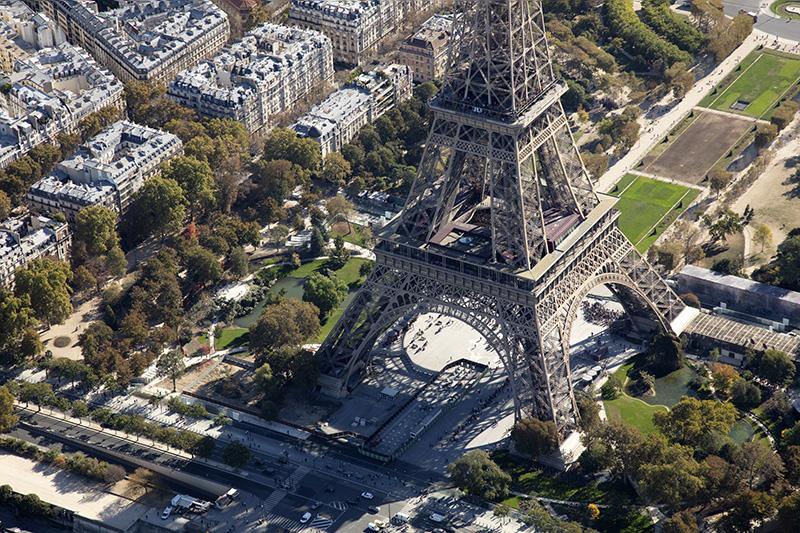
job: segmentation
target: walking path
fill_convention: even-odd
[[[710,74],[697,82],[693,87],[674,108],[654,121],[645,121],[644,131],[640,138],[631,150],[611,167],[595,184],[595,191],[604,192],[609,190],[628,172],[635,167],[642,158],[658,143],[687,115],[697,106],[710,89],[717,85],[726,76],[733,71],[742,59],[754,50],[760,44],[765,44],[771,37],[759,31],[753,31],[737,49],[731,54]]]

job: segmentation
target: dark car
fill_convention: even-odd
[[[370,513],[376,514],[380,512],[380,511],[379,507],[375,506],[369,506],[368,509]]]
[[[351,505],[357,505],[359,502],[358,498],[354,497],[352,497],[348,499],[345,502]]]

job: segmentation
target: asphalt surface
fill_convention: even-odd
[[[119,454],[123,454],[133,460],[146,461],[175,472],[189,474],[252,494],[262,502],[276,499],[272,508],[261,512],[255,503],[244,504],[248,513],[265,519],[270,524],[292,531],[302,529],[299,519],[306,510],[313,514],[318,525],[336,529],[365,528],[367,523],[377,518],[387,519],[403,506],[384,492],[372,490],[373,500],[367,500],[361,497],[364,487],[351,481],[337,472],[329,475],[291,464],[281,463],[279,459],[269,455],[256,453],[250,464],[238,473],[218,469],[196,460],[191,460],[83,426],[30,411],[20,411],[21,423],[10,433],[15,437],[44,446],[60,443],[66,451],[81,451],[103,459],[120,463]],[[212,497],[197,484],[191,487],[167,477],[167,483],[173,490],[204,498]],[[368,508],[373,505],[380,507],[380,513],[372,513]],[[131,470],[137,465],[131,462],[123,463]],[[221,451],[215,451],[213,459],[220,459]],[[278,486],[283,482],[284,488]]]
[[[800,40],[800,20],[790,20],[784,19],[772,13],[769,9],[769,5],[773,0],[764,1],[760,0],[724,0],[724,13],[729,16],[733,17],[741,11],[757,13],[757,21],[754,26],[754,28],[775,36],[795,41]]]

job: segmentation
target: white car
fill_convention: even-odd
[[[160,516],[161,520],[165,520],[169,518],[173,510],[172,506],[167,506],[162,512]]]
[[[380,527],[375,524],[376,523],[371,522],[369,523],[368,524],[366,530],[367,528],[368,531],[377,532],[381,531]]]
[[[361,497],[367,500],[372,500],[374,497],[375,496],[371,493],[366,491],[361,493]]]
[[[310,512],[305,512],[300,519],[300,523],[303,524],[307,523],[311,518],[312,516]]]

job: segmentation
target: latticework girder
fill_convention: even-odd
[[[581,300],[598,284],[610,284],[630,314],[645,316],[651,323],[666,329],[684,305],[618,229],[611,199],[600,201],[583,166],[559,98],[567,89],[554,78],[549,58],[540,3],[536,0],[464,0],[455,27],[448,73],[442,90],[432,103],[433,120],[418,174],[401,215],[381,234],[376,251],[376,267],[318,351],[323,374],[320,382],[324,391],[336,395],[347,394],[360,380],[378,337],[396,322],[430,310],[460,319],[479,332],[499,355],[511,381],[516,416],[531,415],[555,422],[562,438],[577,429],[578,414],[574,397],[569,357],[569,337]],[[469,248],[474,238],[488,239],[488,252]],[[466,233],[450,237],[455,228]],[[463,248],[447,248],[454,242]]]

